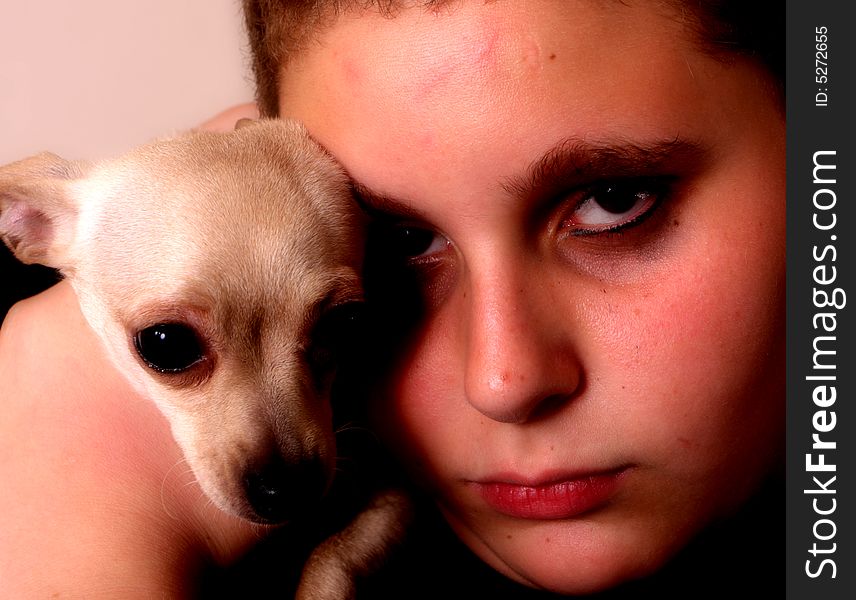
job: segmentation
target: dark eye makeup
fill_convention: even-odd
[[[562,203],[565,207],[570,206],[560,217],[558,228],[562,234],[577,236],[595,237],[602,234],[613,234],[627,230],[640,224],[657,211],[670,196],[675,182],[673,177],[648,177],[624,178],[597,182],[583,187],[570,193]]]
[[[370,227],[370,251],[371,255],[385,262],[410,263],[414,264],[433,260],[437,255],[441,254],[449,247],[450,243],[446,237],[427,226],[408,220],[403,221],[387,218],[381,218]]]
[[[678,178],[669,176],[641,176],[606,179],[575,187],[570,191],[557,195],[551,210],[554,231],[564,239],[584,236],[590,244],[601,238],[613,245],[618,234],[628,233],[657,212],[664,203],[668,201]],[[447,238],[430,227],[409,219],[400,221],[392,217],[382,217],[374,224],[370,233],[374,254],[386,262],[415,266],[431,262],[439,257],[451,244]]]

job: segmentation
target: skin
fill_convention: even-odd
[[[426,311],[377,411],[387,416],[386,436],[436,498],[461,538],[496,569],[530,585],[564,591],[596,590],[653,570],[708,522],[731,511],[780,460],[783,433],[784,125],[781,111],[760,70],[748,62],[719,60],[701,52],[675,21],[647,11],[645,4],[567,2],[546,2],[466,4],[428,16],[405,10],[394,19],[346,17],[333,25],[284,72],[283,114],[301,117],[364,187],[412,207],[403,224],[433,231],[428,257],[401,257],[402,266],[416,274]],[[177,475],[182,458],[156,408],[134,395],[101,354],[66,283],[16,306],[0,328],[0,477],[6,483],[0,501],[0,578],[12,596],[142,597],[192,595],[192,580],[202,563],[230,564],[260,533],[211,510],[198,487]],[[564,236],[580,197],[548,188],[541,200],[503,188],[562,139],[582,138],[608,144],[677,138],[702,143],[704,164],[670,165],[681,190],[638,227],[607,237]],[[499,515],[474,494],[469,481],[504,470],[539,476],[546,470],[594,470],[615,467],[625,473],[608,501],[573,519],[536,523]],[[235,116],[215,120],[228,129]],[[642,63],[628,69],[628,54]]]
[[[709,523],[734,511],[781,462],[784,425],[784,120],[780,102],[764,70],[747,59],[707,54],[673,15],[649,3],[533,2],[466,3],[434,13],[406,9],[390,19],[371,14],[340,16],[282,72],[281,114],[303,120],[312,134],[336,156],[362,188],[362,201],[400,234],[403,229],[426,237],[422,245],[389,248],[401,267],[415,276],[424,311],[378,405],[379,427],[413,473],[435,497],[454,530],[482,559],[517,582],[565,593],[592,592],[652,572]],[[586,512],[561,519],[520,518],[501,513],[483,499],[473,482],[513,478],[529,482],[619,472],[613,491]],[[641,200],[617,215],[581,205],[591,184],[627,177],[644,178]],[[574,182],[553,173],[533,188],[527,181],[531,167],[567,139],[582,149],[577,163],[565,162],[557,172],[567,175],[581,161],[601,166],[596,174]],[[633,146],[667,148],[665,160],[652,165],[651,152],[637,152],[629,167],[606,163],[596,146],[625,152]],[[655,203],[645,193],[660,195],[650,177],[668,181],[669,193]],[[614,232],[600,231],[643,214],[648,217]]]

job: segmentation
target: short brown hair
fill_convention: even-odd
[[[293,47],[304,38],[312,20],[306,15],[318,14],[320,2],[313,0],[243,0],[243,9],[252,61],[252,66],[256,87],[256,100],[262,116],[276,116],[278,112],[278,78],[281,67],[284,62],[286,49]]]
[[[416,5],[435,10],[451,2],[444,0],[242,0],[256,87],[256,100],[262,116],[273,117],[278,116],[278,92],[279,76],[290,55],[296,53],[312,34],[320,30],[325,21],[351,10],[375,10],[392,17],[395,11],[407,5]],[[761,62],[772,74],[782,92],[784,87],[784,28],[785,4],[779,0],[671,0],[682,9],[679,13],[692,19],[691,25],[706,48],[718,54],[737,53],[751,56]]]
[[[279,75],[290,54],[297,52],[310,36],[321,28],[322,22],[345,12],[356,9],[367,10],[374,8],[387,15],[391,15],[405,3],[400,0],[244,0],[242,4],[252,61],[252,67],[256,85],[256,100],[262,116],[273,117],[278,116],[278,91]],[[419,4],[428,8],[445,5],[449,0],[422,0]]]

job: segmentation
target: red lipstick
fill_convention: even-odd
[[[622,471],[616,471],[580,476],[553,478],[543,483],[531,484],[517,483],[523,479],[512,476],[498,476],[473,484],[483,499],[498,512],[513,517],[525,519],[542,520],[568,519],[589,511],[603,504],[610,498],[620,482]]]

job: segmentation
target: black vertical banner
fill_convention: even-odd
[[[856,139],[856,93],[856,22],[853,3],[834,0],[801,0],[787,3],[788,237],[788,378],[787,579],[788,598],[817,600],[856,598],[856,425],[856,344],[854,271],[856,267]]]

